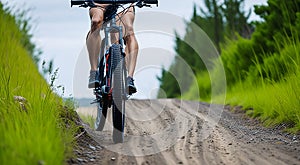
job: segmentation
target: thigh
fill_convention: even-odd
[[[130,7],[129,9],[123,12],[122,11],[119,15],[119,18],[117,22],[118,25],[122,25],[123,29],[123,37],[124,37],[131,34],[132,32],[133,34],[133,25],[135,18],[135,14],[134,7]]]
[[[100,7],[94,7],[89,9],[89,13],[90,17],[91,20],[96,19],[100,19],[100,21],[102,21],[104,16],[105,10],[108,5],[106,4],[96,4]]]

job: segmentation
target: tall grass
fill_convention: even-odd
[[[14,18],[6,11],[0,10],[0,60],[0,140],[0,164],[63,164],[71,150],[72,137],[74,130],[71,126],[69,130],[63,127],[64,123],[60,117],[66,110],[63,100],[52,92],[51,88],[40,74],[33,60],[26,49],[21,42],[23,34],[20,32]],[[23,96],[27,101],[22,101],[14,99],[15,96]]]
[[[95,125],[96,117],[95,117],[91,115],[81,114],[79,112],[79,115],[83,122],[87,123],[92,129],[95,129]]]
[[[272,83],[264,81],[264,85],[260,85],[252,84],[245,82],[238,84],[230,90],[227,94],[227,98],[226,103],[233,105],[242,105],[246,109],[248,114],[253,117],[259,117],[266,125],[270,126],[285,123],[292,127],[291,131],[296,132],[300,130],[300,98],[299,94],[300,90],[300,74],[299,72],[288,76],[283,80],[277,83]]]
[[[211,98],[211,81],[209,76],[209,72],[208,71],[204,71],[202,72],[201,72],[196,75],[196,80],[198,81],[193,82],[193,83],[188,91],[181,96],[184,99],[188,100],[192,100],[199,99],[199,95],[200,96],[200,100],[205,101],[209,101]]]
[[[266,125],[271,126],[284,123],[288,125],[290,131],[295,132],[300,132],[300,56],[300,43],[296,35],[292,37],[288,37],[284,40],[278,41],[278,45],[276,53],[266,53],[260,56],[260,60],[256,57],[255,51],[251,51],[251,46],[249,48],[245,49],[237,45],[250,45],[245,39],[240,39],[236,41],[232,41],[228,47],[223,52],[221,56],[226,71],[227,85],[227,92],[216,97],[211,95],[211,84],[218,83],[217,79],[210,79],[213,77],[218,77],[217,67],[209,74],[205,72],[201,72],[197,74],[197,83],[195,83],[191,86],[189,91],[183,95],[183,99],[198,99],[196,95],[196,90],[199,89],[200,96],[200,100],[210,102],[210,99],[218,100],[221,105],[226,96],[226,103],[232,105],[242,105],[250,116],[260,118]],[[249,54],[254,56],[251,58],[246,57],[250,55],[244,55],[250,50]],[[244,53],[238,54],[242,49]]]
[[[288,39],[286,39],[284,46],[279,48],[282,49],[277,53],[265,55],[262,62],[254,61],[255,64],[249,72],[247,79],[233,86],[227,94],[227,103],[234,105],[243,105],[245,109],[254,109],[246,112],[253,117],[258,117],[268,125],[274,125],[282,123],[290,124],[288,125],[291,126],[291,131],[296,132],[300,131],[300,67],[299,69],[300,61],[300,42]]]

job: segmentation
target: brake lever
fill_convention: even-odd
[[[140,1],[135,5],[139,7],[139,8],[146,7],[150,7],[151,9],[151,5],[147,4],[142,1]]]
[[[143,2],[141,1],[140,0],[137,4],[136,2],[136,6],[140,8],[144,7],[143,6]]]
[[[87,8],[89,6],[85,3],[81,5],[78,7],[82,7]]]

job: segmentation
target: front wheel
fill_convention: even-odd
[[[122,143],[124,140],[124,135],[125,115],[125,94],[126,96],[125,89],[125,73],[124,75],[125,65],[124,60],[122,56],[121,50],[122,48],[120,44],[113,44],[111,48],[112,63],[113,73],[113,89],[112,93],[113,97],[113,105],[112,109],[113,113],[113,124],[114,128],[113,133],[113,141],[116,143]]]
[[[96,120],[94,125],[96,131],[102,131],[104,128],[105,122],[107,115],[107,110],[109,105],[108,98],[107,96],[103,94],[103,90],[101,93],[100,91],[99,86],[96,90],[97,93],[98,91],[96,98],[98,100],[97,107],[97,115]],[[99,69],[99,73],[98,77],[100,82],[101,82],[100,86],[102,87],[104,85],[103,82],[105,82],[104,70],[105,66],[103,63],[105,59],[106,58],[102,58],[100,62]],[[102,45],[102,49],[103,51],[103,47]]]
[[[107,114],[107,110],[108,108],[107,103],[103,102],[105,103],[98,103],[97,108],[97,117],[95,123],[95,130],[98,131],[102,131],[104,127]]]

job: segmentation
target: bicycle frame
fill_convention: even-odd
[[[106,23],[104,28],[105,36],[105,49],[106,49],[110,46],[109,43],[109,34],[113,32],[115,33],[114,30],[117,30],[119,34],[119,44],[121,44],[123,49],[124,44],[123,41],[123,27],[120,25],[119,27],[116,23],[116,19],[117,13],[115,12],[114,11],[110,22],[110,26],[106,26],[108,25]]]
[[[107,21],[102,28],[104,30],[105,36],[103,40],[104,44],[102,42],[101,45],[100,52],[98,60],[98,68],[101,68],[101,65],[107,67],[111,65],[107,64],[109,59],[105,56],[110,52],[108,52],[111,45],[109,39],[109,35],[113,35],[111,33],[118,34],[118,41],[121,46],[123,57],[125,57],[124,47],[123,34],[123,28],[121,25],[117,25],[117,23],[116,19],[117,13],[116,11],[112,11],[111,19],[108,23]],[[111,98],[111,90],[112,86],[111,85],[111,81],[106,79],[106,80],[110,82],[105,82],[105,84],[95,88],[94,93],[95,94],[97,98],[96,99],[93,103],[97,103],[101,101],[102,101],[103,97],[102,95],[106,95]],[[108,69],[110,68],[102,68],[103,70],[107,70],[112,71]],[[125,75],[127,75],[127,73],[126,69],[124,69]],[[116,10],[118,10],[116,6],[112,8]],[[124,96],[125,99],[128,99],[129,96]],[[108,78],[112,78],[110,73],[110,77]],[[111,104],[110,102],[109,106],[109,108]],[[98,71],[101,72],[101,69]],[[103,62],[102,60],[103,57]],[[125,67],[125,62],[124,65]]]

